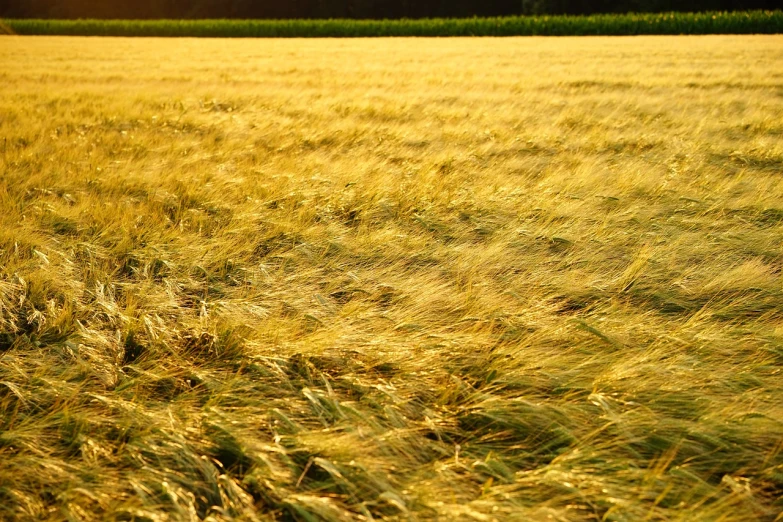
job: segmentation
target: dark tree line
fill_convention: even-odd
[[[496,16],[526,14],[580,14],[626,12],[702,11],[713,10],[728,11],[752,9],[774,9],[779,7],[779,0],[0,0],[0,17],[13,18],[112,18],[132,19],[177,18],[258,18],[263,19],[308,18],[371,18],[382,19],[440,17]]]

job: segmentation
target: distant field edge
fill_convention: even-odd
[[[458,36],[573,36],[608,35],[783,34],[783,10],[760,11],[683,13],[607,14],[584,16],[526,16],[483,18],[450,19],[356,20],[351,19],[247,20],[94,20],[0,19],[0,34],[37,35],[166,37],[348,37],[431,36],[449,37]]]

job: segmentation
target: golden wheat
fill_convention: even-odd
[[[0,37],[0,518],[12,520],[616,520],[780,520],[783,473],[783,40],[780,36],[592,38],[261,40],[35,38]]]

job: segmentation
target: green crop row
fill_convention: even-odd
[[[633,14],[609,14],[585,16],[532,16],[456,19],[353,20],[349,19],[309,20],[70,20],[12,19],[0,21],[0,32],[30,35],[134,36],[197,37],[363,37],[386,36],[515,36],[538,35],[547,36],[594,35],[693,34],[766,34],[783,33],[783,10],[771,11]]]

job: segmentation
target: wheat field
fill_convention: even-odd
[[[62,38],[6,36],[0,44],[0,519],[60,521],[330,520],[783,521],[783,36],[577,38],[276,40]]]

